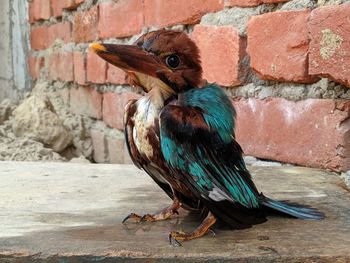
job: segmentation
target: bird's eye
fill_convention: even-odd
[[[169,67],[174,69],[178,67],[180,63],[180,59],[178,55],[173,54],[173,55],[168,56],[166,59],[166,63]]]

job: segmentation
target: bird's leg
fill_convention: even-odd
[[[211,226],[215,224],[217,220],[215,216],[210,212],[209,212],[207,216],[203,221],[200,226],[196,228],[193,232],[189,233],[178,231],[171,231],[169,234],[169,242],[173,245],[177,246],[181,246],[181,243],[178,241],[185,241],[190,240],[204,236],[207,232],[211,231]]]
[[[178,210],[181,206],[181,204],[177,198],[174,198],[173,203],[172,205],[164,209],[160,212],[152,215],[150,214],[146,214],[142,216],[132,213],[125,218],[121,223],[125,223],[127,220],[132,219],[137,222],[152,222],[164,220],[171,218],[172,215],[177,214],[178,214]]]

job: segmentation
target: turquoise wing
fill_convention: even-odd
[[[175,104],[167,105],[160,114],[160,136],[162,152],[167,163],[174,173],[181,174],[183,181],[200,197],[214,202],[227,201],[239,204],[247,208],[259,208],[259,194],[244,163],[241,148],[234,138],[235,111],[229,99],[220,88],[215,85],[211,85],[204,88],[191,90],[180,95]]]

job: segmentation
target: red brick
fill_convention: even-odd
[[[62,0],[63,2],[63,9],[66,9],[71,10],[75,9],[83,2],[85,1],[83,0]]]
[[[31,30],[30,35],[30,40],[31,48],[35,50],[41,50],[45,49],[49,47],[49,40],[48,27],[46,26],[41,26]]]
[[[121,130],[125,129],[124,128],[123,121],[124,110],[125,106],[129,100],[134,99],[139,99],[141,95],[134,93],[130,92],[118,93],[108,92],[103,94],[103,104],[102,109],[103,121],[111,127]]]
[[[126,75],[124,71],[110,64],[108,64],[107,67],[107,77],[106,81],[109,83],[116,84],[127,84],[126,79]]]
[[[204,1],[200,0],[179,0],[175,1],[153,0],[145,0],[145,26],[152,26],[163,27],[178,24],[193,24],[197,23],[204,14],[217,11],[223,9],[224,5],[224,0],[208,0]]]
[[[124,137],[121,133],[120,136],[121,137],[106,137],[107,143],[108,157],[109,163],[116,164],[123,164],[124,162],[124,156],[125,146],[124,148],[125,141]]]
[[[244,77],[244,71],[240,65],[244,56],[245,44],[244,38],[240,37],[238,31],[233,26],[223,26],[219,27],[215,26],[210,26],[196,25],[192,34],[193,41],[195,41],[200,50],[203,70],[203,77],[210,82],[215,82],[224,86],[232,86],[241,84]]]
[[[309,29],[311,36],[309,63],[309,68],[310,74],[327,77],[344,84],[350,87],[350,8],[350,4],[343,4],[343,5],[318,8],[312,11],[309,23]]]
[[[34,7],[34,2],[29,2],[28,10],[29,22],[30,24],[31,22],[31,24],[35,22]]]
[[[250,7],[257,6],[264,3],[277,3],[286,2],[290,0],[226,0],[225,2],[225,6],[231,7],[233,6],[246,7]]]
[[[34,0],[32,3],[32,7],[33,17],[35,21],[41,20],[45,20],[50,18],[51,14],[51,9],[50,2],[49,2],[46,0]]]
[[[53,80],[72,81],[74,80],[73,57],[73,53],[71,52],[64,52],[60,53],[54,53],[49,56],[49,78]]]
[[[308,53],[309,41],[307,23],[310,13],[308,10],[301,11],[285,11],[270,13],[254,17],[249,21],[247,30],[248,34],[248,46],[247,50],[250,56],[251,66],[254,70],[262,79],[284,81],[290,81],[304,83],[309,83],[317,81],[318,79],[308,74]]]
[[[36,70],[36,57],[32,55],[29,55],[28,58],[28,64],[29,72],[32,78],[32,79],[36,79],[38,78],[38,74]]]
[[[42,57],[37,57],[31,54],[28,56],[28,60],[29,72],[31,76],[34,80],[38,78],[40,74],[41,69],[44,67],[44,58]]]
[[[82,85],[86,85],[86,61],[85,54],[82,52],[77,51],[73,53],[74,67],[74,81],[79,84]]]
[[[54,18],[55,17],[61,17],[64,9],[72,10],[79,6],[83,1],[81,0],[51,0],[51,4]],[[49,0],[41,0],[46,2]]]
[[[93,151],[93,158],[95,162],[100,163],[107,163],[108,161],[107,145],[106,141],[106,137],[103,131],[92,129],[91,131],[91,135]]]
[[[287,2],[291,0],[263,0],[260,2],[268,4],[271,3],[278,3]]]
[[[103,3],[99,5],[99,16],[100,18],[98,27],[100,34],[100,38],[128,37],[129,36],[140,33],[143,27],[143,5],[142,1],[138,0],[121,0],[116,3],[110,2]]]
[[[237,141],[241,144],[245,154],[256,156],[261,158],[274,160],[306,166],[331,169],[337,171],[350,169],[350,127],[349,123],[350,117],[350,101],[336,101],[329,99],[309,99],[302,101],[295,102],[286,100],[281,98],[270,98],[265,100],[261,100],[253,98],[245,99],[241,98],[234,101],[237,112]]]
[[[51,5],[53,14],[51,14],[55,17],[61,17],[62,15],[63,8],[64,4],[64,0],[51,0]]]
[[[89,49],[87,56],[87,81],[94,83],[98,83],[101,84],[105,83],[106,79],[107,69],[107,62],[106,62],[92,51]]]
[[[88,10],[89,11],[84,11],[76,13],[73,20],[73,38],[76,43],[83,42],[88,42],[96,40],[98,37],[98,8],[95,6]]]
[[[71,32],[71,23],[69,22],[62,22],[50,26],[48,29],[49,39],[49,46],[51,46],[56,40],[60,40],[64,42],[65,43],[71,42],[72,41]]]
[[[92,88],[80,86],[77,88],[70,88],[70,108],[71,112],[88,116],[92,118],[98,119],[102,119],[102,95],[98,92]]]
[[[59,53],[51,53],[48,59],[48,78],[52,80],[57,80],[58,78],[58,71],[59,57]]]
[[[225,2],[225,6],[231,7],[233,6],[246,7],[250,7],[257,6],[261,4],[261,1],[259,0],[226,0]]]
[[[63,52],[59,54],[58,74],[58,79],[64,81],[73,81],[74,79],[74,72],[73,53],[71,52]]]

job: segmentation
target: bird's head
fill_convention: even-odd
[[[103,44],[97,43],[90,44],[90,48],[103,59],[126,72],[130,84],[141,87],[145,91],[149,93],[155,86],[173,93],[178,93],[199,86],[202,81],[202,69],[200,63],[199,51],[196,45],[185,33],[179,31],[159,30],[144,34],[132,45]]]

